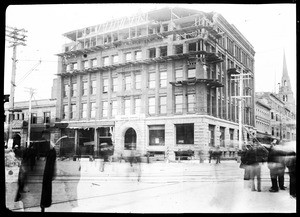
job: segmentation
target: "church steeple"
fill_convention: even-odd
[[[280,98],[286,105],[291,111],[295,112],[295,101],[292,90],[290,80],[288,73],[286,61],[285,54],[285,52],[284,51],[283,58],[283,69],[282,74],[281,83],[279,91],[279,96]]]

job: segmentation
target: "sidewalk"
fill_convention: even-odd
[[[167,163],[163,162],[141,163],[141,181],[137,182],[137,174],[138,164],[134,164],[131,168],[129,163],[117,163],[119,162],[106,163],[105,168],[103,172],[99,171],[100,165],[100,161],[89,162],[87,158],[80,161],[67,160],[63,161],[57,161],[57,176],[53,183],[53,202],[51,207],[45,210],[49,212],[116,212],[147,213],[156,212],[160,213],[209,212],[207,213],[216,212],[279,212],[292,213],[296,211],[296,200],[289,197],[288,189],[277,193],[272,193],[268,191],[271,185],[269,176],[269,172],[266,164],[262,166],[262,192],[251,192],[247,184],[243,179],[243,169],[239,169],[239,164],[235,161],[224,161],[219,164],[195,161],[186,161]],[[25,211],[40,212],[40,207],[37,205],[25,209]],[[11,204],[11,207],[15,207],[15,211],[23,211],[21,202],[18,204]],[[33,186],[40,187],[41,177],[36,177],[35,182],[30,184]],[[289,177],[287,173],[285,177],[285,185],[289,188]]]

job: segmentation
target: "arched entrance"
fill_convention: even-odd
[[[124,138],[124,149],[127,150],[135,150],[136,148],[136,143],[137,139],[136,132],[133,128],[129,128],[125,133]]]

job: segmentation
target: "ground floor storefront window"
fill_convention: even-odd
[[[149,146],[164,146],[165,144],[165,126],[163,125],[155,125],[151,126],[147,126],[149,127]]]
[[[78,142],[79,140],[78,149],[78,155],[94,155],[94,129],[89,129],[83,130],[85,129],[79,129],[78,132]]]
[[[74,155],[75,153],[75,131],[74,129],[70,129],[66,128],[61,130],[61,136],[67,136],[66,138],[61,140],[60,145],[59,152],[60,156],[69,157]]]
[[[194,124],[177,124],[175,125],[176,129],[176,144],[194,144]]]

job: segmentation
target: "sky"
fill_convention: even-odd
[[[231,24],[235,25],[237,28],[252,45],[255,51],[255,90],[258,92],[263,91],[267,91],[271,92],[278,91],[278,84],[281,80],[283,65],[283,53],[285,53],[288,72],[290,79],[293,93],[296,100],[296,4],[249,4],[245,5],[241,4],[179,4],[115,4],[82,4],[30,5],[10,5],[6,10],[6,26],[14,27],[26,30],[27,39],[26,46],[17,46],[17,60],[15,98],[15,102],[24,101],[29,101],[29,94],[26,88],[30,87],[35,89],[34,99],[46,99],[51,97],[51,88],[53,84],[53,79],[57,77],[58,59],[56,54],[61,53],[63,44],[69,41],[62,36],[66,32],[94,25],[100,24],[111,19],[125,16],[129,16],[138,12],[143,12],[168,6],[174,7],[177,6],[185,8],[190,8],[205,12],[218,12]],[[6,41],[5,53],[4,94],[10,94],[10,88],[12,68],[12,49]]]

